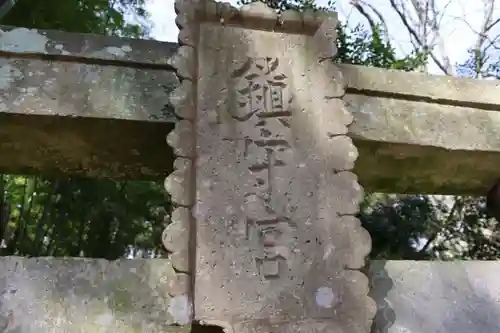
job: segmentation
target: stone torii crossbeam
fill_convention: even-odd
[[[153,41],[8,27],[2,27],[0,46],[3,74],[0,87],[3,101],[0,105],[0,137],[4,143],[0,147],[0,170],[5,173],[61,173],[94,177],[108,177],[116,179],[160,179],[171,170],[172,150],[158,146],[177,120],[166,97],[179,84],[168,61],[177,49],[177,44]],[[360,153],[354,169],[365,190],[396,193],[484,195],[498,176],[500,161],[500,106],[497,81],[437,76],[349,65],[338,65],[346,82],[344,102],[355,119],[348,131]]]
[[[472,262],[473,269],[454,270],[435,263],[372,263],[370,298],[367,277],[359,271],[370,248],[370,238],[354,216],[363,192],[357,179],[366,189],[396,193],[484,194],[498,176],[500,115],[496,83],[333,64],[336,17],[323,14],[286,12],[280,16],[259,3],[239,9],[210,1],[177,1],[180,46],[164,43],[3,27],[0,42],[1,59],[0,148],[0,170],[7,172],[49,172],[126,179],[159,179],[171,170],[172,153],[176,155],[174,170],[165,183],[178,206],[164,235],[164,245],[173,253],[168,260],[123,262],[71,259],[2,259],[0,281],[9,296],[0,299],[0,324],[28,333],[51,329],[56,316],[60,330],[92,332],[98,324],[116,332],[182,330],[170,325],[197,321],[221,326],[232,332],[291,332],[369,332],[376,305],[388,290],[383,274],[392,276],[397,291],[411,296],[394,301],[406,322],[397,327],[424,327],[408,319],[418,308],[408,300],[422,289],[429,293],[428,276],[434,271],[450,278],[450,271],[477,281],[490,265]],[[442,321],[427,315],[426,330],[435,331]],[[36,324],[21,323],[26,314],[37,315]],[[66,290],[67,281],[80,281],[77,289]],[[95,293],[102,293],[104,301],[96,300]],[[384,314],[380,330],[390,315]],[[427,304],[423,295],[417,305]],[[451,294],[443,288],[437,294]],[[414,278],[415,285],[404,284]]]

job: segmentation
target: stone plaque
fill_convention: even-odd
[[[369,332],[375,304],[367,297],[368,283],[366,276],[358,271],[371,247],[370,237],[355,217],[363,192],[352,172],[358,151],[347,134],[347,127],[353,120],[342,101],[344,90],[342,75],[334,65],[336,17],[311,13],[286,12],[280,15],[260,3],[238,9],[216,2],[179,1],[177,5],[181,47],[172,62],[183,82],[173,95],[179,117],[184,118],[168,137],[178,156],[176,173],[167,180],[167,187],[180,204],[192,210],[183,221],[189,239],[185,250],[171,249],[174,254],[184,253],[186,266],[196,275],[187,289],[194,306],[193,320],[222,326],[233,332]]]

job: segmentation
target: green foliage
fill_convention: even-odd
[[[147,32],[146,26],[147,18],[146,12],[144,9],[145,0],[42,0],[17,0],[15,5],[2,20],[1,24],[6,25],[19,26],[30,28],[51,29],[72,32],[101,34],[102,35],[112,35],[136,37],[144,36]],[[125,14],[137,16],[144,25],[130,23],[125,21]]]
[[[428,233],[440,220],[435,208],[426,196],[411,196],[377,195],[373,194],[366,196],[361,208],[360,220],[365,228],[369,231],[372,236],[373,248],[371,255],[371,259],[396,259],[418,260],[430,259],[426,251],[421,251],[415,247]]]
[[[2,248],[0,254],[5,255],[55,256],[78,256],[97,257],[109,259],[115,259],[133,251],[142,251],[147,255],[161,255],[161,233],[164,227],[164,216],[170,209],[161,185],[151,182],[119,182],[103,179],[97,180],[69,177],[52,178],[15,176],[9,175],[3,177],[4,197],[2,201],[6,203],[7,224],[2,235],[6,247]]]
[[[383,31],[378,28],[369,31],[360,26],[351,29],[345,25],[339,24],[337,31],[338,36],[337,43],[338,53],[335,61],[339,63],[361,65],[373,67],[395,69],[409,71],[414,70],[427,62],[427,56],[422,53],[415,52],[405,57],[399,58],[389,40],[384,37]]]
[[[462,197],[444,199],[439,197],[370,194],[366,196],[361,211],[360,218],[364,226],[372,234],[373,248],[370,258],[377,259],[438,260],[497,260],[500,256],[500,244],[496,236],[499,231],[497,222],[486,215],[484,198]]]
[[[306,10],[317,10],[321,9],[317,7],[314,0],[260,0],[261,2],[265,3],[270,7],[275,9],[279,12],[290,9],[301,11]],[[255,2],[259,0],[239,0],[239,4],[243,5]]]

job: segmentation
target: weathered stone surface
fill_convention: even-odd
[[[159,150],[158,146],[165,142],[165,135],[174,127],[169,123],[130,121],[124,120],[77,117],[43,116],[37,115],[0,113],[0,161],[0,171],[4,173],[58,175],[62,173],[90,177],[107,177],[117,179],[144,179],[159,180],[171,172],[173,156],[170,149]]]
[[[367,297],[367,277],[358,271],[371,247],[370,237],[354,216],[358,211],[363,192],[351,170],[358,155],[346,128],[352,120],[340,99],[334,104],[330,99],[342,96],[342,78],[329,61],[321,61],[334,41],[335,19],[327,19],[314,36],[268,32],[247,27],[269,28],[269,22],[276,24],[276,13],[256,3],[243,14],[244,27],[223,27],[217,23],[204,22],[200,28],[200,43],[194,47],[197,51],[198,77],[196,83],[198,106],[196,121],[196,205],[193,209],[196,225],[195,319],[207,323],[221,325],[235,332],[345,332],[360,333],[369,331],[375,303]],[[258,20],[260,14],[265,22],[249,23]]]
[[[163,70],[150,69],[146,70],[127,67],[107,66],[57,61],[49,61],[33,59],[26,59],[0,58],[0,112],[6,112],[24,114],[32,114],[108,118],[148,121],[164,121],[174,116],[168,108],[168,92],[178,83],[173,73]]]
[[[226,25],[230,25],[278,32],[295,33],[306,35],[314,35],[325,19],[329,17],[336,19],[336,14],[321,11],[305,10],[299,13],[290,10],[283,13],[279,14],[260,3],[244,5],[238,8],[233,7],[229,2],[190,0],[190,4],[182,11],[178,9],[182,7],[180,0],[175,2],[176,10],[177,14],[176,23],[183,28],[179,31],[179,39],[182,44],[191,46],[195,45],[194,30],[189,26],[193,21],[195,11],[199,14],[198,17],[204,22],[213,22]]]
[[[0,129],[0,171],[12,173],[64,173],[95,177],[110,177],[120,179],[159,179],[172,169],[171,150],[158,151],[157,147],[161,146],[173,125],[164,121],[173,116],[168,108],[168,97],[169,87],[176,83],[176,77],[170,72],[159,70],[140,70],[132,68],[81,64],[30,59],[0,59],[0,118],[2,122]]]
[[[500,87],[496,80],[481,80],[466,78],[459,78],[450,76],[430,75],[423,73],[392,70],[371,67],[347,65],[339,65],[344,74],[347,86],[347,92],[352,93],[372,96],[389,97],[448,105],[458,105],[466,107],[472,107],[489,110],[500,110],[498,94]]]
[[[171,167],[172,159],[157,157],[170,152],[160,150],[161,143],[173,125],[157,123],[176,121],[166,95],[179,84],[172,72],[155,70],[141,70],[117,67],[17,59],[10,61],[2,60],[7,75],[1,78],[5,89],[0,89],[2,117],[0,154],[5,157],[0,163],[0,170],[4,172],[54,173],[65,172],[81,175],[136,179],[141,178],[161,179]],[[350,128],[350,134],[360,151],[355,170],[366,189],[379,191],[425,193],[484,194],[499,175],[500,155],[499,129],[500,120],[498,112],[475,108],[347,94],[345,99],[354,117],[354,123]],[[192,119],[193,104],[184,104],[179,114]],[[317,121],[330,121],[330,113],[324,112]],[[78,147],[93,147],[85,149],[72,149],[68,144],[76,141]],[[111,119],[139,120],[140,122],[119,121],[112,124]],[[65,117],[35,117],[31,115],[59,115]],[[353,72],[343,65],[344,74]],[[494,89],[491,85],[485,94]],[[13,117],[9,113],[20,114]]]
[[[347,94],[344,99],[355,120],[349,131],[361,153],[355,169],[366,189],[384,192],[484,195],[500,176],[500,110],[499,87],[496,81],[459,78],[348,65],[340,65],[347,83]]]
[[[360,149],[360,155],[356,167],[361,183],[382,192],[408,193],[471,194],[485,195],[487,191],[500,176],[498,166],[500,162],[500,113],[496,111],[489,111],[473,108],[359,95],[346,95],[345,101],[355,117],[355,121],[350,130],[351,135]]]
[[[349,128],[350,134],[359,150],[360,157],[357,161],[355,171],[360,176],[360,182],[367,190],[385,192],[484,195],[500,174],[498,170],[500,163],[500,144],[496,138],[500,136],[498,85],[496,81],[479,80],[429,75],[348,65],[339,65],[347,84],[345,101],[354,118],[354,124]]]
[[[105,332],[127,333],[138,332],[151,333],[162,332],[177,333],[188,332],[189,327],[180,327],[170,326],[176,321],[183,321],[186,314],[185,302],[182,296],[172,297],[168,295],[169,281],[176,275],[168,260],[122,260],[111,262],[103,260],[39,258],[35,259],[12,257],[2,257],[0,261],[0,331],[5,332],[30,333],[49,332],[84,333]]]
[[[172,125],[158,125],[153,122],[176,122],[173,110],[168,104],[167,94],[179,85],[173,72],[148,69],[121,68],[117,66],[90,65],[31,59],[0,59],[1,78],[0,83],[2,129],[0,130],[4,144],[0,145],[0,172],[56,173],[65,172],[81,175],[136,179],[141,178],[162,178],[171,167],[172,159],[157,157],[171,154],[158,145],[161,126],[165,136]],[[359,175],[361,184],[370,191],[483,195],[499,176],[500,154],[498,109],[500,102],[496,101],[498,89],[496,81],[484,81],[435,76],[346,65],[340,65],[347,84],[347,94],[345,99],[354,118],[354,125],[350,127],[350,134],[359,150],[355,171]],[[164,59],[169,58],[177,48],[176,44],[147,41],[159,47],[134,47],[134,59],[149,58],[149,50],[165,50]],[[179,100],[192,93],[188,81],[184,81],[185,87],[172,96],[171,104],[178,107],[179,117],[192,119],[194,105],[185,103],[179,109]],[[60,33],[60,40],[86,40],[81,36],[102,41],[102,45],[117,45],[114,38]],[[69,119],[74,116],[134,120],[140,123],[102,121]],[[74,141],[76,135],[80,144],[93,149],[68,151],[68,143]],[[12,52],[23,52],[9,36],[0,47],[10,47]],[[39,117],[31,118],[31,114],[68,116],[54,120]],[[319,120],[328,121],[328,114],[324,113]],[[112,143],[117,137],[121,143],[118,147]],[[11,117],[10,112],[25,115]],[[98,62],[99,57],[86,60]],[[339,91],[331,93],[337,97]],[[32,51],[36,52],[36,42]]]
[[[118,333],[139,332],[152,333],[157,332],[180,333],[189,331],[189,326],[181,327],[171,326],[173,319],[172,314],[182,317],[182,299],[178,298],[172,303],[170,284],[174,275],[168,260],[123,260],[112,262],[104,260],[2,257],[0,261],[0,326],[1,332],[35,333],[44,332],[90,333],[99,332],[114,332]],[[378,310],[374,325],[373,333],[428,332],[444,333],[451,332],[499,332],[500,302],[500,263],[492,261],[448,262],[374,261],[370,263],[369,274],[371,289],[370,295],[377,301]]]
[[[14,54],[21,56],[46,55],[51,56],[61,56],[66,60],[73,58],[76,62],[80,59],[101,60],[119,60],[125,64],[147,64],[151,66],[157,65],[164,67],[177,46],[171,43],[166,43],[150,40],[123,38],[97,35],[70,33],[52,30],[30,29],[20,27],[0,26],[0,52]]]
[[[192,122],[188,120],[181,120],[176,123],[174,130],[168,134],[167,139],[167,143],[173,148],[175,155],[181,157],[190,158],[194,157],[195,153],[195,144],[194,140],[195,135]]]
[[[192,176],[193,168],[191,159],[180,158],[176,158],[174,164],[174,169],[172,173],[165,179],[165,186],[166,190],[170,193],[172,200],[177,204],[185,207],[189,207],[194,204],[191,188],[193,184],[192,180]]]
[[[196,94],[197,66],[197,51],[194,47],[199,37],[194,29],[192,19],[198,15],[196,11],[199,4],[197,0],[191,1],[175,1],[176,23],[180,30],[179,39],[181,45],[167,62],[173,67],[181,84],[169,94],[170,105],[175,108],[175,114],[181,119],[176,122],[174,130],[167,137],[167,143],[173,150],[177,158],[174,163],[174,172],[165,179],[165,190],[170,194],[172,202],[180,207],[176,209],[172,216],[173,224],[165,229],[162,236],[164,247],[171,253],[170,260],[177,273],[170,287],[187,300],[188,312],[186,319],[189,324],[193,321],[193,285],[196,273],[194,263],[196,226],[191,210],[195,202],[195,195],[194,190],[196,186],[195,172],[197,155],[196,150],[196,128],[195,124],[197,100]],[[180,240],[176,242],[168,241],[174,237]]]
[[[493,261],[444,262],[408,261],[375,261],[370,264],[371,296],[377,301],[378,312],[375,318],[374,333],[408,333],[431,332],[435,333],[462,332],[498,332],[500,328],[500,280],[500,263]]]

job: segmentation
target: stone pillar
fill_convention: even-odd
[[[175,162],[175,172],[167,178],[166,187],[179,207],[174,213],[173,223],[165,234],[164,244],[172,253],[172,261],[179,273],[171,292],[178,301],[171,311],[187,310],[191,320],[224,327],[228,332],[298,332],[369,333],[376,306],[368,296],[368,279],[359,270],[371,248],[370,236],[355,217],[363,192],[352,171],[358,153],[346,131],[353,119],[342,101],[345,87],[341,73],[331,60],[335,55],[336,17],[318,13],[300,13],[288,11],[279,16],[260,2],[237,9],[227,4],[210,1],[176,1],[180,48],[171,61],[181,82],[170,98],[180,120],[167,140],[179,158]]]

